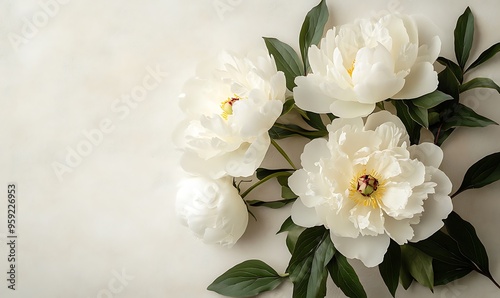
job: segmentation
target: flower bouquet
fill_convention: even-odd
[[[469,189],[482,187],[500,179],[500,152],[493,153],[479,160],[468,169],[458,190],[452,194],[452,185],[446,173],[439,169],[444,154],[440,147],[455,130],[461,127],[481,127],[497,124],[460,102],[461,93],[476,88],[490,88],[500,92],[500,88],[492,79],[480,77],[470,78],[468,71],[482,65],[500,51],[500,42],[487,49],[472,63],[468,62],[474,35],[474,15],[468,7],[458,19],[454,34],[456,61],[440,56],[441,42],[432,23],[422,17],[394,14],[368,19],[361,19],[333,28],[325,28],[329,16],[327,3],[323,0],[305,16],[299,37],[299,51],[275,38],[263,38],[268,53],[251,53],[245,56],[223,52],[217,61],[201,70],[198,76],[187,82],[179,104],[187,117],[177,128],[176,142],[183,151],[181,165],[192,176],[182,181],[177,194],[177,212],[182,222],[204,242],[231,246],[244,234],[254,207],[282,208],[290,204],[290,215],[277,233],[287,233],[286,245],[291,255],[286,271],[279,273],[261,260],[248,260],[235,266],[215,279],[207,289],[229,297],[251,297],[274,289],[288,278],[293,284],[293,297],[325,297],[327,276],[349,297],[368,297],[348,259],[358,259],[367,267],[378,267],[389,293],[394,297],[399,284],[406,290],[414,281],[429,288],[449,283],[474,271],[485,276],[500,288],[490,271],[487,253],[473,226],[453,211],[452,198]],[[275,180],[282,188],[275,200],[248,200],[247,195],[269,180]],[[299,165],[295,164],[281,140],[289,138],[310,139],[303,148]],[[284,166],[275,170],[260,167],[271,145],[283,156]]]

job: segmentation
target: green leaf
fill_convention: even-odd
[[[434,285],[436,286],[440,285],[444,285],[457,279],[461,278],[470,273],[473,269],[469,267],[463,267],[459,265],[454,264],[450,264],[433,259],[434,279]]]
[[[438,230],[437,232],[426,239],[415,243],[409,243],[409,245],[415,247],[436,260],[452,265],[455,265],[461,267],[472,267],[472,265],[468,259],[460,252],[458,245],[455,240],[448,235],[443,232]]]
[[[296,225],[291,218],[292,217],[288,217],[283,223],[280,228],[277,234],[284,232],[290,231],[297,227],[301,227],[297,225]]]
[[[476,88],[486,88],[495,89],[499,94],[500,92],[500,87],[492,80],[488,78],[474,78],[472,80],[461,85],[459,89],[461,93],[465,91],[470,90]]]
[[[458,65],[454,62],[446,58],[442,57],[438,57],[437,60],[439,63],[447,67],[455,77],[458,81],[458,82],[462,83],[463,81],[463,72],[459,65]]]
[[[438,131],[436,138],[435,139],[435,144],[439,146],[441,146],[444,142],[451,134],[455,129],[456,128],[450,128],[452,129],[444,130],[446,131],[438,129],[439,133]],[[436,136],[436,133],[433,129],[433,132]]]
[[[496,122],[483,116],[477,114],[470,108],[462,104],[458,103],[453,107],[453,113],[447,118],[443,119],[443,123],[442,130],[448,130],[448,129],[461,126],[466,127],[484,127],[490,125],[497,124]]]
[[[427,109],[414,105],[411,100],[405,100],[404,103],[407,106],[409,114],[413,121],[417,123],[421,126],[425,128],[428,128],[429,124],[428,117],[428,113]]]
[[[389,291],[394,298],[399,282],[401,263],[401,253],[400,246],[395,242],[391,240],[389,247],[384,257],[383,262],[379,266],[379,271]]]
[[[469,7],[468,6],[464,13],[458,18],[455,30],[454,31],[454,38],[455,52],[458,63],[463,70],[467,61],[472,47],[474,31],[474,17]]]
[[[293,48],[277,39],[273,38],[264,37],[264,40],[269,53],[269,54],[273,56],[275,61],[276,65],[278,71],[283,71],[285,75],[287,89],[292,90],[296,86],[294,82],[295,77],[302,75],[302,69],[301,62],[297,54]]]
[[[287,270],[290,278],[294,284],[293,298],[321,298],[325,296],[326,292],[326,281],[327,273],[326,266],[334,255],[335,251],[333,244],[329,237],[329,231],[320,226],[306,229],[302,232],[298,239],[289,264]]]
[[[303,117],[304,121],[312,127],[321,131],[326,131],[326,127],[320,115],[319,114],[307,111],[306,113],[307,117]]]
[[[404,262],[402,262],[402,265],[400,271],[400,278],[401,284],[405,290],[409,290],[408,289],[411,285],[414,279],[411,275],[406,266]]]
[[[291,187],[286,186],[282,186],[281,192],[281,196],[283,199],[290,200],[294,200],[299,196],[294,193],[293,192],[290,188]]]
[[[309,67],[308,56],[308,50],[311,45],[317,45],[321,39],[323,34],[324,28],[329,16],[327,5],[325,0],[321,0],[319,4],[310,10],[306,16],[301,29],[299,37],[299,44],[302,57],[304,64],[304,74],[306,74]]]
[[[480,65],[488,60],[494,56],[499,52],[500,52],[500,42],[493,45],[482,53],[468,68],[466,72]]]
[[[256,207],[260,206],[265,207],[267,207],[273,209],[278,209],[283,207],[295,201],[295,198],[291,199],[286,199],[274,201],[268,201],[252,200],[248,200],[246,201],[248,205]]]
[[[258,168],[256,171],[256,175],[257,179],[262,180],[271,175],[276,173],[280,173],[283,172],[283,175],[286,176],[288,175],[286,174],[287,172],[289,177],[292,174],[288,171],[292,171],[294,170],[286,169],[272,169]]]
[[[434,277],[432,265],[432,258],[426,254],[416,248],[409,245],[405,245],[401,247],[401,250],[403,262],[411,275],[416,281],[432,290],[434,286]]]
[[[458,101],[459,97],[459,82],[451,70],[447,67],[442,71],[438,74],[438,79],[439,83],[438,86],[438,90],[442,91],[443,93],[451,95],[454,99]]]
[[[427,94],[417,98],[411,100],[412,103],[416,106],[425,109],[429,109],[433,108],[443,102],[446,101],[453,99],[453,97],[438,90],[435,91]]]
[[[281,116],[288,114],[294,107],[295,103],[294,99],[289,99],[284,102],[282,111]]]
[[[300,136],[312,139],[325,136],[329,133],[326,131],[321,131],[307,130],[297,125],[291,124],[285,124],[275,123],[273,127],[269,131],[271,138],[276,139],[281,139],[293,136]]]
[[[277,233],[278,234],[284,232],[288,232],[286,240],[286,244],[289,251],[289,252],[293,254],[298,238],[300,235],[306,228],[297,225],[292,221],[291,217],[288,217],[282,225],[280,229]]]
[[[209,285],[207,289],[218,293],[222,295],[233,297],[251,297],[263,292],[275,289],[284,279],[275,270],[265,263],[259,260],[248,260],[233,267],[217,278],[213,283]]]
[[[483,158],[472,165],[467,171],[465,175],[461,185],[457,191],[452,197],[453,197],[466,190],[476,188],[480,188],[496,181],[500,179],[500,151],[489,155]]]
[[[457,213],[452,211],[444,221],[448,232],[452,238],[456,240],[460,251],[479,268],[482,272],[488,274],[490,277],[488,256],[484,246],[478,237],[474,228],[470,223],[462,219]]]
[[[401,100],[392,100],[392,104],[396,107],[397,113],[397,115],[401,120],[405,126],[409,135],[410,140],[411,144],[418,144],[420,139],[420,128],[410,115],[408,106]]]
[[[344,256],[337,251],[332,259],[328,265],[328,270],[332,279],[337,286],[341,289],[346,296],[353,298],[366,298],[367,296],[365,291],[355,271]]]

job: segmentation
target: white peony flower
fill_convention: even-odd
[[[232,179],[229,177],[215,180],[202,177],[192,177],[181,182],[176,198],[176,210],[181,222],[185,225],[198,237],[208,244],[219,244],[231,247],[242,236],[246,229],[248,221],[248,213],[246,205],[236,189],[232,184]]]
[[[185,93],[181,98],[180,106],[188,118],[179,126],[180,145],[185,151],[181,163],[187,171],[212,177],[217,178],[227,175],[238,177],[251,176],[261,163],[270,145],[269,130],[281,113],[286,91],[285,75],[277,71],[274,61],[269,55],[241,58],[224,53],[219,58],[219,64],[216,68],[189,81],[185,87]]]
[[[431,143],[425,143],[409,146],[409,140],[405,128],[399,118],[385,111],[369,115],[364,125],[362,118],[345,119],[337,118],[328,127],[330,140],[316,139],[307,144],[301,156],[303,169],[296,171],[289,179],[290,188],[301,198],[292,206],[292,218],[295,223],[307,227],[323,225],[330,230],[331,239],[339,251],[347,257],[359,259],[369,268],[381,263],[391,239],[401,245],[409,241],[417,242],[430,236],[443,226],[443,221],[453,209],[450,194],[452,185],[448,177],[438,168],[443,158],[443,153],[439,147]]]
[[[374,110],[376,103],[390,98],[397,99],[409,99],[419,97],[437,89],[438,81],[433,65],[440,51],[441,43],[431,22],[401,15],[387,15],[377,20],[369,19],[358,19],[353,23],[330,29],[320,43],[320,48],[314,45],[309,50],[308,56],[312,72],[305,77],[297,77],[295,81],[297,85],[293,90],[296,103],[302,109],[319,113],[332,113],[340,117],[348,118],[366,116]]]

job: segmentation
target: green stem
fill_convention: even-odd
[[[264,178],[248,188],[246,191],[241,194],[241,197],[244,198],[254,189],[265,182],[273,178],[281,176],[290,176],[290,173],[288,172],[276,172]]]
[[[271,143],[278,151],[287,161],[295,171],[296,170],[298,169],[296,167],[290,158],[286,153],[278,144],[274,139],[271,139]]]

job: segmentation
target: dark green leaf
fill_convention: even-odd
[[[454,38],[455,52],[458,63],[463,70],[467,61],[472,47],[474,31],[474,17],[469,7],[468,6],[464,13],[458,18],[455,30],[454,31]]]
[[[475,188],[480,188],[484,186],[494,182],[500,179],[500,152],[499,152],[488,155],[472,165],[467,171],[465,175],[461,185],[458,190],[453,196],[455,196],[465,190]]]
[[[286,44],[275,38],[270,38],[264,37],[264,40],[269,53],[269,54],[273,56],[276,64],[277,69],[284,72],[286,80],[286,85],[289,90],[292,90],[296,86],[294,82],[295,77],[302,75],[302,69],[301,62],[297,54],[293,48]]]
[[[307,118],[305,117],[303,117],[304,121],[312,127],[319,130],[323,130],[326,131],[326,127],[322,120],[321,116],[319,114],[311,112],[306,112]]]
[[[428,117],[428,113],[427,109],[420,107],[414,105],[411,100],[405,100],[404,103],[407,106],[409,114],[413,121],[417,123],[421,126],[425,128],[428,128],[429,124]]]
[[[304,64],[304,74],[306,74],[309,67],[308,56],[308,50],[311,45],[317,45],[321,39],[323,34],[324,28],[329,16],[327,5],[325,0],[321,0],[319,4],[310,10],[306,16],[301,29],[299,37],[299,44],[302,57]]]
[[[276,139],[281,139],[293,136],[302,136],[311,139],[322,137],[327,135],[327,131],[319,131],[307,130],[297,125],[291,124],[285,124],[275,123],[273,127],[269,131],[271,138]]]
[[[438,90],[442,91],[443,93],[451,95],[454,99],[458,101],[459,97],[459,82],[451,70],[447,67],[442,71],[438,74],[438,79],[439,83],[438,86]]]
[[[494,56],[499,52],[500,52],[500,43],[496,43],[486,50],[470,65],[466,71],[468,71],[480,65],[488,60]]]
[[[294,99],[287,99],[283,105],[283,107],[281,115],[285,115],[289,113],[294,107],[295,103]]]
[[[283,175],[286,177],[290,176],[292,174],[288,171],[292,171],[294,170],[286,169],[272,169],[258,168],[256,171],[256,175],[257,179],[261,180],[273,174],[283,172]],[[288,174],[288,175],[286,174],[287,172]]]
[[[442,57],[438,57],[437,62],[445,66],[450,70],[457,80],[461,83],[463,82],[463,72],[459,65],[458,65],[454,62],[446,58]]]
[[[330,120],[331,121],[332,121],[337,118],[339,118],[331,113],[327,113],[327,115]]]
[[[484,127],[489,125],[498,124],[490,119],[480,115],[476,113],[470,108],[462,104],[456,103],[453,109],[453,113],[447,118],[443,119],[444,125],[443,123],[442,130],[447,130],[451,128],[460,126],[467,127]]]
[[[472,267],[472,265],[466,257],[462,255],[456,242],[448,235],[441,231],[437,231],[437,232],[428,238],[424,240],[420,241],[416,243],[409,243],[409,245],[413,246],[435,259],[448,264],[455,265],[462,267]]]
[[[395,242],[391,240],[391,242],[382,262],[379,266],[379,271],[389,291],[394,298],[399,282],[401,263],[401,253],[400,246]]]
[[[295,201],[295,198],[291,199],[286,199],[274,201],[268,201],[252,200],[248,200],[246,201],[248,205],[256,207],[260,206],[265,207],[267,207],[273,209],[278,209],[283,207]]]
[[[292,221],[291,217],[288,217],[282,225],[278,233],[287,232],[288,232],[286,240],[286,244],[289,251],[293,254],[298,238],[300,235],[305,229],[306,228],[297,225]]]
[[[284,279],[275,270],[265,263],[259,260],[248,260],[233,267],[217,278],[207,289],[218,293],[222,295],[234,297],[251,297],[263,292],[275,289]]]
[[[420,107],[424,109],[430,109],[436,106],[445,101],[453,99],[453,97],[438,90],[437,90],[433,92],[411,100],[411,101],[415,106]]]
[[[400,278],[401,284],[405,290],[409,290],[408,289],[411,285],[414,279],[411,275],[406,266],[404,262],[402,262],[402,265],[400,271]]]
[[[492,80],[488,78],[475,78],[468,82],[467,82],[460,86],[460,92],[462,92],[476,88],[486,88],[495,89],[499,94],[500,92],[500,87]]]
[[[333,256],[335,250],[329,236],[329,231],[322,226],[305,229],[300,235],[298,239],[287,270],[294,285],[294,298],[321,298],[325,296],[326,292],[326,279],[327,273],[326,266]]]
[[[441,262],[437,260],[433,260],[434,278],[434,285],[436,286],[440,285],[444,285],[455,280],[463,277],[472,271],[474,269],[467,267],[463,267],[459,265],[454,265],[447,263]]]
[[[337,251],[332,259],[328,265],[328,270],[334,282],[343,292],[347,296],[353,298],[366,298],[367,296],[365,291],[355,271],[344,256]]]
[[[403,262],[411,275],[416,281],[432,290],[434,286],[434,277],[432,265],[432,258],[418,249],[413,247],[409,245],[405,245],[401,247],[401,250]]]
[[[296,199],[298,196],[294,193],[293,192],[288,186],[282,186],[281,195],[283,199],[289,200]]]
[[[420,126],[415,123],[410,115],[408,106],[401,100],[392,100],[392,104],[396,107],[397,112],[397,116],[401,119],[406,128],[409,135],[411,144],[418,144],[420,139]]]
[[[444,221],[448,232],[452,238],[456,241],[461,252],[465,256],[475,264],[484,274],[490,277],[488,256],[484,246],[478,237],[474,228],[470,223],[462,219],[457,213],[452,211]]]
[[[435,136],[435,143],[436,145],[441,146],[443,143],[451,134],[455,129],[456,128],[452,128],[444,131],[438,129],[437,135],[433,129],[433,132]]]
[[[297,227],[301,227],[297,225],[296,225],[291,218],[292,217],[288,217],[283,223],[280,228],[277,234],[284,232],[289,231]]]

